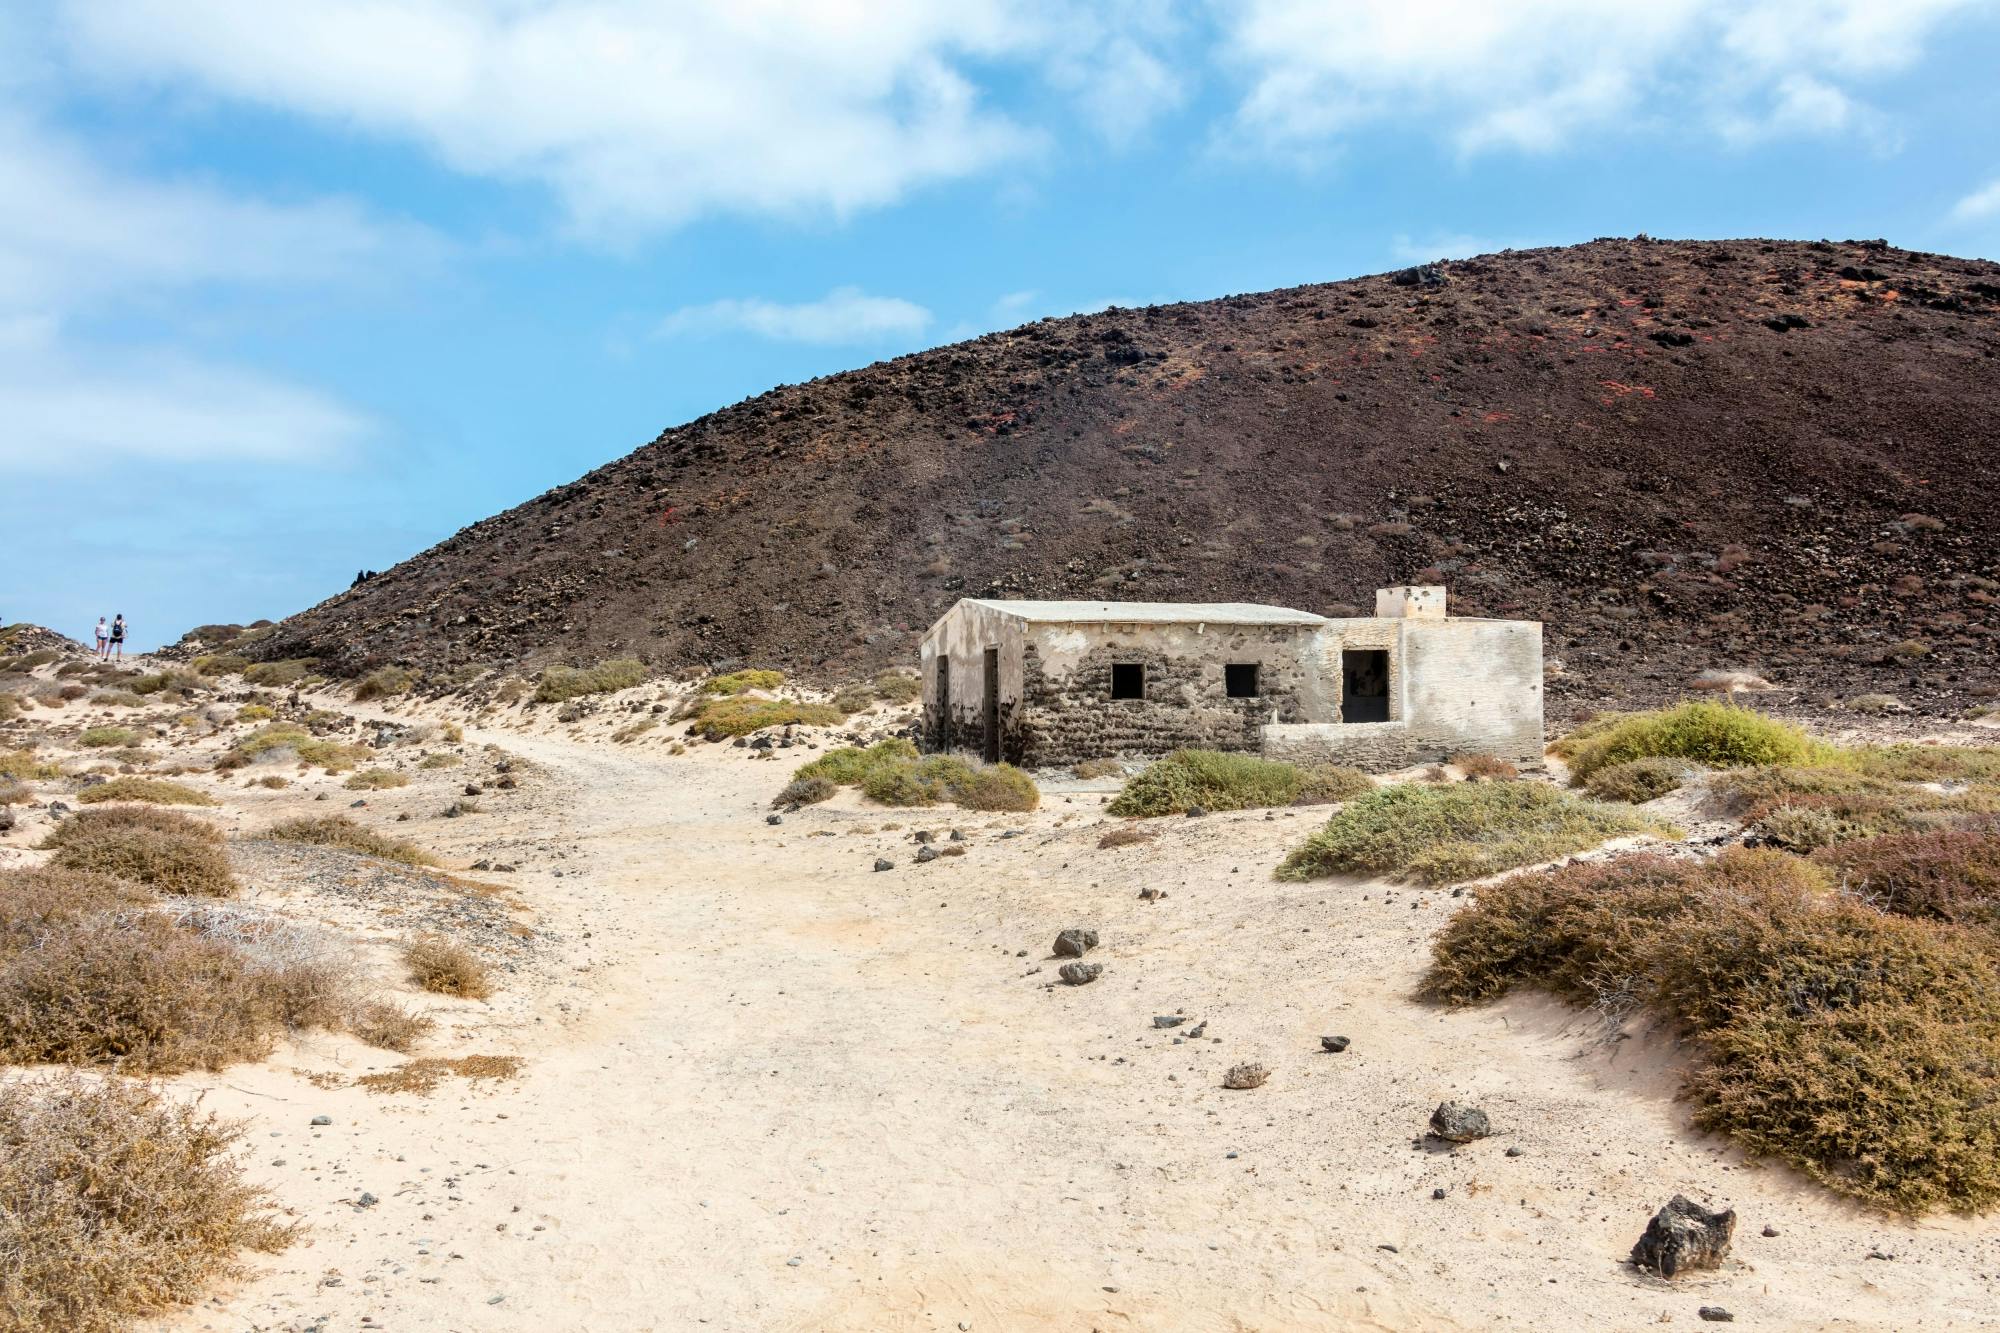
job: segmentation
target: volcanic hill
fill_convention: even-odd
[[[1340,615],[1389,582],[1445,582],[1456,612],[1543,619],[1554,695],[1575,702],[1660,697],[1703,667],[1755,667],[1786,689],[1832,694],[1889,693],[1932,711],[1993,688],[2000,521],[1994,466],[2000,419],[2000,266],[1859,242],[1665,241],[1642,237],[1496,255],[1269,293],[1052,319],[770,392],[673,429],[620,460],[485,521],[287,621],[257,645],[259,656],[313,656],[344,672],[393,661],[432,671],[466,663],[526,667],[631,654],[666,669],[730,662],[781,665],[824,683],[913,658],[920,631],[959,595],[1266,601]]]

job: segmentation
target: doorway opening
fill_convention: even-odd
[[[1143,699],[1145,695],[1145,666],[1140,663],[1113,663],[1111,670],[1111,698],[1115,700],[1122,699]]]
[[[984,649],[983,733],[983,760],[988,763],[997,763],[1000,757],[999,714],[999,652],[996,646]]]
[[[938,750],[947,751],[952,748],[952,727],[950,676],[950,662],[948,656],[940,655],[937,660],[936,679],[937,736],[936,741]]]
[[[1387,650],[1342,650],[1342,698],[1341,719],[1343,723],[1384,722],[1390,720],[1389,699],[1389,655]]]

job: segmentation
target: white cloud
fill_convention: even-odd
[[[1484,254],[1492,254],[1508,248],[1520,248],[1519,244],[1466,233],[1436,233],[1414,238],[1406,233],[1396,233],[1389,249],[1393,258],[1407,264],[1418,264],[1443,259],[1462,259]]]
[[[843,214],[887,203],[925,182],[966,176],[1031,150],[1035,136],[987,107],[953,62],[1009,56],[1020,41],[1010,0],[761,0],[731,4],[664,4],[630,0],[526,0],[500,5],[464,0],[92,0],[66,10],[78,50],[100,72],[172,81],[420,145],[460,172],[548,185],[580,229],[620,237],[713,212]]]
[[[1778,134],[1830,134],[1865,126],[1877,140],[1885,133],[1845,83],[1905,70],[1920,57],[1927,37],[1951,14],[1973,8],[1980,0],[1654,0],[1649,4],[1607,5],[1598,0],[1345,0],[1251,0],[1218,11],[1230,58],[1250,83],[1235,117],[1234,139],[1262,150],[1312,155],[1357,129],[1387,126],[1441,134],[1466,153],[1497,149],[1543,152],[1637,127],[1709,133],[1740,141]]]
[[[1957,223],[1982,222],[2000,217],[2000,177],[1960,199],[1951,210],[1950,219]]]
[[[820,300],[789,305],[756,298],[722,300],[677,310],[661,321],[656,331],[662,337],[723,332],[745,332],[775,340],[829,345],[863,343],[913,338],[921,334],[933,319],[930,310],[901,298],[872,296],[852,286],[837,288]]]
[[[374,432],[370,420],[324,395],[259,373],[162,354],[118,354],[99,347],[82,354],[17,325],[11,330],[1,325],[0,388],[0,465],[26,472],[69,474],[114,460],[180,463],[207,462],[325,463],[351,453]]]

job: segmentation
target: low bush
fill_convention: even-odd
[[[782,686],[786,678],[782,671],[766,669],[748,669],[710,677],[703,681],[700,687],[701,693],[713,695],[739,695],[752,690],[772,691]]]
[[[1039,790],[1028,775],[1008,764],[976,765],[952,755],[919,756],[914,746],[904,738],[892,738],[863,749],[850,747],[832,751],[799,768],[793,783],[825,782],[834,786],[857,786],[876,802],[901,807],[919,807],[949,802],[971,810],[1015,812],[1031,811],[1039,805]]]
[[[136,745],[141,739],[140,734],[132,728],[106,725],[88,728],[82,732],[78,739],[78,744],[83,747],[91,748],[126,747]]]
[[[1489,753],[1474,752],[1452,755],[1448,761],[1472,781],[1497,781],[1510,780],[1518,777],[1518,769],[1514,764]]]
[[[296,684],[314,671],[317,666],[316,659],[304,658],[251,663],[243,669],[242,676],[246,683],[259,686],[284,687]]]
[[[2000,976],[1983,932],[1894,915],[1830,888],[1826,867],[1782,854],[1738,850],[1705,862],[1641,855],[1513,877],[1489,887],[1439,935],[1425,989],[1448,1004],[1480,1003],[1526,984],[1593,1006],[1614,1020],[1641,1006],[1674,1021],[1693,1037],[1697,1064],[1684,1081],[1699,1127],[1731,1135],[1752,1153],[1780,1158],[1832,1189],[1909,1213],[1941,1205],[1969,1211],[2000,1203]]]
[[[76,797],[81,804],[93,804],[118,801],[128,801],[162,805],[212,806],[219,804],[205,793],[184,784],[161,779],[132,776],[123,776],[85,788]]]
[[[276,1252],[291,1241],[293,1230],[275,1219],[268,1195],[245,1182],[235,1151],[242,1128],[202,1111],[197,1103],[141,1083],[64,1076],[0,1083],[0,1333],[31,1333],[59,1329],[75,1333],[116,1333],[137,1320],[198,1299],[211,1283],[235,1275],[242,1250]]]
[[[1869,775],[1851,763],[1854,752],[1842,752],[1835,764],[1736,771],[1717,775],[1711,785],[1719,810],[1746,821],[1753,833],[1773,844],[1803,853],[1855,838],[1962,828],[1987,823],[2000,813],[2000,790],[1979,783],[1958,791],[1943,791]]]
[[[406,1054],[436,1027],[433,1019],[396,1003],[373,1001],[358,1007],[349,1024],[350,1031],[369,1045]]]
[[[772,801],[772,807],[815,804],[829,800],[838,790],[838,786],[827,778],[800,776],[788,783]]]
[[[1151,817],[1182,813],[1194,807],[1215,811],[1297,804],[1322,804],[1346,800],[1374,786],[1359,770],[1333,765],[1305,768],[1248,754],[1186,749],[1174,752],[1128,779],[1108,808],[1113,815]]]
[[[1586,794],[1593,799],[1638,804],[1656,799],[1680,788],[1699,767],[1684,760],[1664,757],[1648,757],[1606,766],[1593,771],[1583,784]]]
[[[1485,876],[1584,850],[1621,835],[1666,831],[1666,827],[1624,808],[1581,800],[1549,785],[1522,782],[1381,787],[1352,801],[1283,861],[1277,872],[1282,879],[1305,880],[1339,873],[1401,876],[1432,884],[1445,884]]]
[[[1092,780],[1111,777],[1122,777],[1126,768],[1120,760],[1107,758],[1088,759],[1073,766],[1072,772],[1077,779]]]
[[[85,810],[60,822],[42,845],[56,850],[52,862],[57,868],[102,874],[148,886],[158,892],[186,896],[227,897],[235,894],[238,888],[216,829],[164,810],[142,805]]]
[[[200,676],[192,672],[175,669],[169,669],[162,671],[138,676],[129,680],[127,687],[130,692],[141,696],[168,693],[184,696],[190,696],[205,689],[208,685]]]
[[[698,733],[711,740],[746,736],[762,730],[784,726],[836,726],[845,721],[845,714],[832,705],[736,695],[710,698],[701,705],[691,721]]]
[[[421,770],[435,770],[458,766],[463,762],[461,756],[446,752],[436,752],[423,756],[418,765]]]
[[[91,704],[109,707],[142,707],[147,701],[138,694],[125,690],[101,690],[91,696]]]
[[[609,660],[584,669],[559,666],[547,668],[540,676],[533,696],[536,702],[560,702],[586,695],[614,692],[641,684],[647,677],[647,668],[639,659],[624,658]]]
[[[1826,869],[1838,887],[1878,908],[1899,915],[1992,927],[2000,925],[2000,833],[1991,828],[1949,830],[1842,841],[1816,852],[1812,859]]]
[[[335,848],[413,866],[431,866],[436,864],[436,858],[410,843],[385,836],[364,827],[345,815],[302,817],[282,822],[267,829],[262,836],[274,840]]]
[[[0,775],[22,781],[51,780],[62,776],[60,765],[51,762],[37,759],[32,750],[0,750]]]
[[[418,677],[414,671],[401,667],[389,666],[375,670],[358,682],[355,687],[353,697],[358,702],[398,696],[406,693],[417,683]]]
[[[1120,847],[1150,843],[1156,840],[1157,834],[1149,828],[1134,824],[1127,824],[1109,830],[1100,836],[1097,845],[1100,849],[1112,849]]]
[[[1579,786],[1597,770],[1640,758],[1658,757],[1680,758],[1718,768],[1810,763],[1824,757],[1831,748],[1810,738],[1798,727],[1731,704],[1697,700],[1669,709],[1629,715],[1570,747],[1569,760],[1572,782]]]
[[[838,691],[831,700],[832,705],[844,715],[850,715],[864,711],[873,706],[876,701],[875,693],[868,686],[847,686]]]
[[[493,990],[485,964],[467,948],[437,933],[426,933],[408,942],[404,949],[404,957],[413,981],[426,991],[469,999],[486,999]]]
[[[1864,746],[1840,750],[1837,761],[1866,776],[1900,782],[1949,782],[2000,783],[2000,747],[1931,746],[1912,744],[1898,744],[1883,746]]]
[[[243,673],[250,665],[250,660],[239,654],[225,652],[199,655],[193,658],[190,664],[196,672],[209,676]]]
[[[229,757],[248,763],[273,752],[288,751],[302,762],[323,768],[329,772],[340,772],[354,766],[367,753],[360,747],[320,737],[292,723],[272,723],[237,742]]]
[[[252,703],[244,706],[238,710],[234,721],[245,723],[261,721],[268,721],[276,717],[273,709],[265,705]]]
[[[376,768],[357,772],[346,778],[342,785],[345,789],[370,791],[397,788],[407,785],[408,780],[405,775],[388,769]]]
[[[9,722],[18,717],[23,710],[20,695],[10,692],[0,692],[0,723]]]
[[[910,703],[922,696],[922,684],[916,676],[892,670],[877,675],[872,682],[873,692],[878,699],[886,703],[897,705]]]

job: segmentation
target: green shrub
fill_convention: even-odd
[[[1125,781],[1124,787],[1107,809],[1118,816],[1159,816],[1181,813],[1198,806],[1213,811],[1288,805],[1299,795],[1302,776],[1297,766],[1246,754],[1193,749],[1178,750]]]
[[[193,669],[201,674],[211,676],[243,673],[250,665],[249,659],[234,653],[213,653],[196,656],[191,662]]]
[[[316,659],[303,658],[253,663],[243,669],[243,678],[247,683],[260,686],[283,687],[293,685],[302,680],[317,667]]]
[[[172,693],[188,696],[206,688],[206,682],[194,673],[175,669],[169,669],[160,672],[137,676],[130,680],[127,687],[131,693],[143,696],[164,693]]]
[[[435,858],[413,844],[381,835],[365,828],[344,815],[295,818],[278,824],[266,830],[262,836],[275,840],[330,847],[418,867],[436,865]]]
[[[1299,787],[1293,801],[1294,805],[1319,805],[1345,802],[1375,789],[1376,784],[1368,774],[1356,768],[1332,764],[1306,766],[1301,769]]]
[[[141,1319],[199,1299],[214,1282],[235,1275],[240,1251],[275,1252],[289,1243],[294,1231],[276,1220],[266,1192],[247,1184],[235,1152],[243,1129],[200,1109],[200,1104],[141,1083],[66,1075],[0,1084],[0,1328],[12,1333],[59,1329],[74,1333],[117,1333]]]
[[[395,697],[406,693],[416,684],[418,677],[414,671],[401,667],[389,666],[374,671],[357,683],[353,696],[356,701],[363,702],[379,698]]]
[[[905,738],[889,738],[865,748],[845,747],[833,750],[802,766],[796,773],[797,778],[823,778],[839,786],[859,786],[869,772],[879,767],[892,767],[914,762],[919,758],[917,748]]]
[[[1837,761],[1867,776],[1901,782],[1933,782],[1956,781],[1983,783],[2000,782],[2000,747],[1974,747],[1897,744],[1848,748],[1838,751]]]
[[[990,812],[1029,812],[1039,806],[1039,790],[1027,774],[1009,764],[1001,763],[973,768],[969,773],[945,784],[946,799],[963,809]]]
[[[1620,835],[1665,831],[1665,827],[1623,808],[1580,800],[1548,785],[1522,782],[1381,787],[1350,802],[1321,829],[1287,857],[1276,872],[1282,879],[1305,880],[1339,873],[1402,876],[1437,885],[1475,878],[1585,850]]]
[[[1831,748],[1813,740],[1795,726],[1760,714],[1748,708],[1719,702],[1694,701],[1668,709],[1628,716],[1574,747],[1569,762],[1573,782],[1580,785],[1599,769],[1645,757],[1675,757],[1719,768],[1808,763],[1825,756]]]
[[[899,766],[873,770],[866,774],[859,785],[865,796],[879,803],[894,807],[921,807],[936,804],[941,793],[938,785],[920,778],[914,766]]]
[[[1681,787],[1697,767],[1684,760],[1657,756],[1616,763],[1597,769],[1584,782],[1584,790],[1592,799],[1637,804],[1657,799]]]
[[[205,793],[181,783],[166,780],[134,776],[123,776],[82,789],[76,799],[83,804],[126,801],[163,805],[213,806],[218,803]]]
[[[850,715],[864,711],[872,706],[877,701],[874,692],[868,686],[849,686],[843,688],[834,695],[831,701],[832,705],[844,715]]]
[[[91,697],[91,702],[96,705],[115,707],[140,707],[145,705],[145,699],[138,694],[125,690],[100,690]]]
[[[1108,758],[1098,758],[1085,760],[1074,765],[1072,771],[1075,777],[1082,780],[1092,780],[1110,777],[1122,777],[1125,770],[1124,764],[1119,760]]]
[[[419,763],[419,768],[423,770],[435,770],[458,766],[463,762],[460,755],[441,751],[426,755]]]
[[[1037,809],[1040,793],[1028,775],[1007,764],[975,765],[952,755],[935,755],[919,758],[915,747],[904,738],[892,738],[863,749],[849,747],[835,750],[799,768],[793,783],[828,783],[831,787],[855,785],[876,802],[899,807],[917,807],[949,802],[972,810],[1021,812]]]
[[[302,762],[323,768],[329,772],[340,772],[352,767],[366,753],[362,748],[316,736],[295,724],[273,723],[237,742],[232,753],[246,762],[273,750],[288,749],[294,752]]]
[[[711,677],[701,683],[701,693],[715,695],[739,695],[751,690],[772,691],[782,686],[786,678],[782,671],[767,669],[748,669]]]
[[[586,670],[560,666],[547,668],[538,680],[534,696],[537,702],[560,702],[581,696],[618,691],[641,684],[647,677],[647,668],[637,658],[610,659]]]
[[[408,779],[402,774],[389,769],[375,768],[353,773],[342,784],[344,788],[352,790],[381,790],[401,787],[407,785]]]
[[[913,702],[922,695],[922,685],[916,676],[892,670],[877,675],[872,683],[873,691],[876,697],[886,703],[897,705]]]
[[[816,804],[830,799],[838,790],[838,786],[828,778],[800,776],[793,779],[771,802],[774,807]]]
[[[1513,877],[1487,888],[1439,936],[1425,990],[1452,1005],[1489,1001],[1517,985],[1536,986],[1618,1017],[1633,1007],[1647,1008],[1690,1033],[1696,1064],[1684,1082],[1700,1128],[1730,1134],[1751,1153],[1782,1159],[1830,1188],[1875,1204],[1914,1213],[1940,1205],[1971,1211],[2000,1203],[2000,975],[1983,933],[1879,911],[1854,895],[1830,892],[1825,869],[1781,853],[1734,850],[1706,863],[1643,855]]]
[[[244,706],[238,710],[235,720],[241,723],[246,723],[258,721],[268,721],[276,717],[273,709],[265,705],[252,703]]]
[[[62,775],[60,766],[54,763],[37,759],[31,750],[0,750],[0,776],[23,781],[52,780]]]
[[[80,746],[91,748],[100,748],[117,746],[124,747],[137,744],[141,738],[139,733],[131,728],[120,726],[96,726],[84,730],[77,740]]]
[[[837,726],[845,720],[845,715],[832,705],[738,695],[710,698],[700,705],[693,718],[693,725],[699,733],[712,740],[741,736],[776,727],[797,725],[816,726]]]

